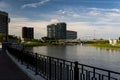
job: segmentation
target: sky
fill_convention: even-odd
[[[78,38],[83,39],[90,39],[94,38],[99,39],[103,38],[104,39],[118,39],[118,38],[120,35],[120,0],[0,0],[0,11],[3,11],[8,12],[9,16],[11,20],[9,24],[9,34],[19,36],[21,36],[22,27],[26,26],[27,27],[34,27],[34,37],[38,39],[42,37],[47,35],[47,25],[58,22],[65,22],[67,25],[67,30],[70,30],[77,31],[78,35],[77,34]]]

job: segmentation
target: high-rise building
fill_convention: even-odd
[[[0,11],[0,34],[5,35],[6,35],[6,40],[7,42],[8,30],[8,24],[10,21],[10,19],[8,17],[8,13]]]
[[[54,39],[66,39],[66,23],[54,23],[56,24],[51,24],[47,26],[47,37]]]
[[[34,38],[34,28],[30,27],[23,27],[22,30],[22,38],[25,39],[30,40]]]
[[[67,35],[66,33],[67,39],[76,39],[77,37],[77,33],[78,32],[74,31],[67,30]]]

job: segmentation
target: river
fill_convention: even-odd
[[[37,53],[50,56],[60,58],[67,60],[74,61],[79,61],[79,63],[80,63],[93,66],[105,69],[116,71],[120,72],[120,51],[116,50],[112,50],[97,48],[85,45],[81,46],[82,45],[76,45],[72,46],[44,46],[29,48],[27,48],[25,49],[33,52],[37,52]]]

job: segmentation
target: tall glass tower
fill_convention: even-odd
[[[56,40],[61,39],[66,39],[66,23],[62,22],[64,23],[59,23],[51,24],[47,26],[47,37],[54,39],[58,39]]]
[[[1,35],[5,35],[6,36],[6,40],[7,42],[8,32],[8,24],[10,21],[10,19],[8,17],[8,13],[0,11],[0,33]]]

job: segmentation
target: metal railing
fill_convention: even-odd
[[[49,80],[120,80],[120,73],[118,72],[116,72],[108,70],[95,67],[86,65],[85,64],[81,64],[76,61],[76,62],[69,61],[53,57],[48,56],[35,53],[31,52],[27,52],[15,49],[16,48],[8,47],[7,49],[10,54],[12,55],[20,61],[22,65],[23,64],[27,66],[25,67],[34,71],[36,75],[40,75],[46,79]]]

